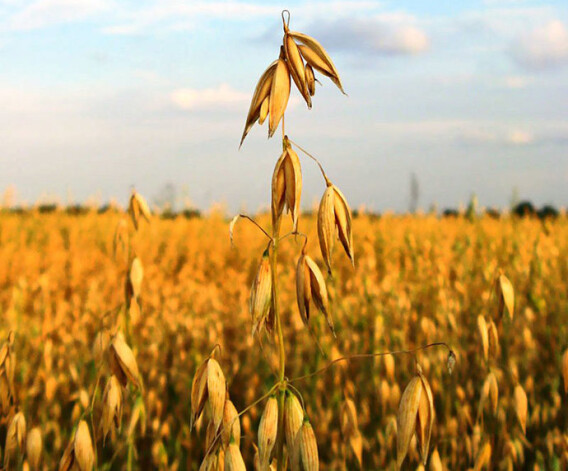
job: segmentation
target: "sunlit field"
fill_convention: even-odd
[[[324,273],[337,339],[333,337],[323,316],[314,309],[309,320],[315,336],[302,324],[296,299],[296,265],[304,239],[290,236],[279,243],[279,299],[283,333],[287,347],[286,377],[300,391],[317,440],[321,470],[359,469],[372,470],[397,468],[397,415],[403,391],[417,372],[416,360],[432,389],[435,412],[427,470],[485,469],[568,469],[568,411],[562,357],[568,346],[568,223],[565,217],[544,221],[526,218],[438,218],[434,216],[359,215],[353,219],[355,269],[338,247],[333,254],[333,278],[328,277],[318,246],[315,216],[303,215],[298,231],[308,235],[308,251]],[[0,373],[0,440],[4,462],[12,469],[58,469],[69,443],[75,446],[69,469],[82,469],[79,423],[86,424],[91,436],[95,469],[198,470],[206,452],[207,409],[190,432],[192,381],[197,369],[217,344],[215,356],[224,374],[232,403],[239,412],[267,393],[275,382],[279,351],[267,336],[262,343],[251,335],[250,293],[267,239],[251,224],[238,223],[231,247],[228,218],[214,212],[206,217],[140,220],[137,232],[127,214],[116,211],[71,215],[64,211],[12,213],[0,213],[0,334],[3,344]],[[248,469],[252,469],[262,402],[240,416],[240,448]],[[448,345],[458,357],[451,375],[448,370],[448,348],[439,344],[416,352],[339,362],[316,375],[301,379],[341,356],[416,349],[440,341]],[[502,273],[514,288],[514,310],[503,304],[495,282]],[[423,469],[415,435],[402,469]],[[136,371],[112,338],[120,328],[134,355]],[[121,380],[117,387],[120,408],[109,397],[109,379],[113,373]],[[22,414],[29,440],[20,440]],[[267,228],[270,215],[258,215],[256,220]],[[283,221],[282,235],[292,230],[289,218]],[[41,435],[41,453],[37,452],[37,434],[36,427]],[[140,263],[133,275],[132,262],[136,257]],[[354,409],[356,421],[345,417]]]

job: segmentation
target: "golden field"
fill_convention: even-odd
[[[317,439],[321,470],[359,469],[351,444],[361,443],[363,470],[396,469],[396,418],[402,393],[417,371],[413,357],[407,354],[343,361],[318,375],[293,381],[344,355],[414,349],[435,342],[445,342],[456,352],[457,362],[451,376],[447,368],[448,349],[440,345],[415,353],[432,390],[436,414],[427,469],[463,470],[568,469],[568,400],[563,379],[563,355],[568,347],[568,221],[565,216],[543,223],[536,219],[446,218],[385,215],[379,218],[363,214],[353,220],[355,270],[337,245],[335,249],[333,278],[326,278],[337,336],[334,340],[321,315],[313,308],[311,323],[327,357],[321,354],[299,316],[296,301],[296,264],[304,240],[288,237],[279,245],[279,294],[286,349],[286,375],[301,394]],[[250,224],[239,221],[231,248],[228,220],[215,212],[203,218],[141,221],[137,232],[126,214],[114,211],[74,216],[60,210],[46,215],[33,211],[24,214],[0,213],[0,339],[4,342],[12,330],[13,396],[3,407],[0,433],[3,461],[8,427],[17,411],[22,411],[28,431],[39,426],[43,442],[40,469],[56,470],[79,421],[89,424],[98,469],[147,469],[197,470],[205,453],[206,422],[202,418],[190,432],[190,401],[193,375],[217,344],[221,347],[217,357],[225,376],[231,399],[239,412],[267,392],[275,382],[277,348],[266,338],[262,345],[251,336],[250,291],[267,240]],[[143,387],[137,390],[130,382],[124,390],[121,427],[102,439],[103,390],[111,373],[106,344],[120,327],[136,358]],[[241,416],[241,451],[250,470],[263,403]],[[144,273],[137,310],[125,311],[125,282],[133,255],[140,259]],[[494,281],[501,271],[511,281],[515,294],[514,316],[500,314]],[[303,216],[299,230],[309,235],[308,252],[323,270],[314,216]],[[341,418],[346,396],[355,404],[358,434],[349,429]],[[7,463],[11,469],[32,469],[23,447]],[[515,389],[520,384],[527,397],[526,435],[521,425],[523,412]],[[403,469],[421,468],[414,439]],[[480,317],[496,326],[484,348]],[[124,244],[113,249],[117,224],[124,219]],[[270,215],[256,217],[265,228],[270,226]],[[288,218],[282,233],[291,230]]]

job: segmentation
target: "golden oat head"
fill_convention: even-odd
[[[489,404],[490,409],[495,416],[497,413],[499,392],[497,379],[493,371],[488,373],[488,374],[483,384],[480,396],[479,408],[480,412],[486,404]]]
[[[430,440],[432,433],[435,414],[433,399],[433,394],[429,382],[419,369],[419,376],[422,382],[422,392],[418,410],[416,426],[416,435],[420,452],[424,466],[426,466],[428,458]]]
[[[488,351],[489,357],[493,358],[497,358],[499,354],[500,348],[499,340],[498,331],[497,327],[494,321],[491,319],[489,322],[487,327],[488,331],[488,347],[489,345]]]
[[[219,364],[215,359],[211,358],[207,363],[207,388],[208,402],[212,423],[213,421],[215,430],[217,432],[223,421],[226,393],[226,389],[227,389],[225,377]]]
[[[336,234],[339,238],[349,259],[354,267],[353,237],[352,232],[352,217],[350,208],[343,194],[337,187],[327,180],[327,187],[323,195],[319,206],[317,222],[319,240],[321,252],[330,274],[332,270],[331,265],[331,260]]]
[[[345,93],[337,70],[331,58],[323,46],[314,37],[295,31],[290,31],[289,26],[283,15],[284,35],[278,59],[269,65],[260,78],[253,94],[240,143],[240,147],[253,125],[257,122],[262,125],[268,116],[269,125],[268,134],[269,138],[273,136],[285,113],[289,98],[292,80],[310,110],[312,106],[311,98],[315,93],[315,84],[317,80],[314,73],[314,69],[332,80],[344,94]]]
[[[190,429],[192,429],[207,404],[208,406],[215,434],[223,421],[226,396],[226,381],[219,363],[214,358],[209,357],[199,366],[193,378],[191,394],[191,408]]]
[[[276,443],[278,428],[278,401],[275,396],[271,396],[267,401],[259,424],[258,433],[258,444],[260,464],[261,471],[267,471],[269,466],[273,449]]]
[[[132,291],[132,296],[137,299],[140,296],[143,278],[144,278],[144,271],[143,266],[141,261],[138,257],[134,257],[132,261],[131,266],[129,271],[128,280],[130,284]]]
[[[103,433],[103,444],[106,439],[106,437],[114,425],[118,430],[120,427],[122,416],[122,405],[123,401],[121,385],[118,379],[115,375],[111,375],[105,387],[103,394],[103,405],[100,426]]]
[[[272,275],[268,248],[263,253],[259,267],[251,289],[250,304],[250,311],[252,319],[252,335],[260,334],[265,330],[272,331],[272,325],[270,313],[272,308]]]
[[[192,382],[191,397],[191,407],[190,430],[191,430],[200,416],[206,404],[208,392],[207,387],[207,366],[209,359],[208,359],[198,367]]]
[[[130,198],[129,203],[128,211],[130,215],[134,225],[135,229],[138,230],[140,218],[144,218],[148,222],[150,222],[151,212],[147,203],[144,197],[134,190],[133,190]]]
[[[310,314],[310,306],[312,300],[318,310],[323,314],[332,333],[335,337],[335,330],[329,307],[328,295],[325,280],[318,266],[309,255],[305,254],[305,246],[298,260],[296,272],[296,287],[297,301],[300,315],[305,325],[308,326]]]
[[[26,420],[22,412],[18,411],[12,418],[7,429],[4,450],[4,467],[8,469],[10,463],[18,454],[22,454],[24,452],[24,448],[26,437]]]
[[[80,420],[74,437],[74,447],[75,463],[79,470],[80,471],[92,471],[94,466],[94,452],[89,428],[85,420]]]
[[[289,454],[292,454],[294,447],[295,439],[304,419],[304,413],[301,404],[296,395],[287,390],[284,405],[284,416],[283,414],[286,444]]]
[[[478,328],[481,338],[481,342],[483,354],[485,361],[488,361],[489,355],[489,342],[488,327],[484,316],[480,314],[477,319],[477,324]]]
[[[27,460],[32,471],[36,471],[40,469],[40,464],[42,456],[43,445],[41,429],[38,427],[34,427],[28,432],[26,440],[26,454]]]
[[[127,345],[121,332],[118,332],[113,338],[110,344],[109,349],[110,364],[112,373],[116,376],[124,388],[129,380],[136,388],[142,388],[141,378],[135,356],[131,348]]]
[[[480,448],[475,460],[474,471],[479,471],[490,466],[492,451],[491,445],[488,440]]]
[[[509,316],[512,321],[514,314],[514,289],[512,284],[508,278],[504,274],[500,274],[497,278],[495,284],[495,292],[497,296],[499,305],[499,316],[502,317],[504,313],[505,309],[506,309]]]
[[[292,459],[292,471],[299,471],[302,469],[305,471],[319,471],[319,456],[316,437],[312,426],[306,416],[302,425],[296,437]]]
[[[302,189],[302,175],[299,157],[291,147],[286,136],[283,141],[283,151],[275,166],[272,179],[271,203],[272,223],[274,228],[277,228],[275,232],[277,236],[283,210],[287,208],[291,215],[293,223],[293,231],[297,231],[298,227],[298,221],[300,210],[300,204]]]
[[[417,418],[423,392],[423,383],[420,376],[416,375],[410,382],[405,389],[401,398],[396,419],[397,428],[397,467],[400,469],[409,449],[411,440],[416,430]]]
[[[522,386],[520,384],[516,384],[514,391],[514,401],[515,411],[520,425],[522,429],[524,434],[526,435],[526,427],[528,412],[528,401],[526,393]]]

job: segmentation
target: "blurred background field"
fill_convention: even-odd
[[[445,348],[431,348],[416,355],[433,390],[436,413],[429,469],[467,469],[482,464],[489,443],[491,454],[483,469],[568,469],[568,410],[562,375],[562,356],[568,345],[568,221],[565,215],[544,220],[511,216],[437,217],[433,215],[377,216],[361,213],[354,220],[355,270],[338,253],[334,258],[334,277],[327,280],[338,339],[331,337],[322,317],[314,311],[311,321],[328,358],[322,356],[299,318],[295,296],[295,268],[303,240],[290,237],[280,245],[281,307],[288,353],[287,372],[290,379],[313,371],[340,355],[415,348],[433,342],[447,342],[458,356],[453,375],[447,373]],[[248,307],[251,285],[266,242],[251,224],[237,225],[233,249],[229,242],[228,220],[219,212],[205,216],[153,218],[136,232],[129,230],[131,250],[141,259],[144,270],[139,312],[131,318],[129,343],[133,347],[144,385],[145,431],[139,418],[134,469],[198,470],[204,452],[205,426],[198,424],[198,431],[189,432],[191,382],[196,369],[218,343],[221,347],[220,361],[233,403],[241,410],[272,387],[277,360],[274,345],[253,341]],[[43,470],[56,469],[78,419],[90,405],[99,372],[103,382],[111,374],[106,362],[98,363],[95,341],[113,333],[121,319],[125,279],[129,267],[127,250],[112,251],[115,228],[126,215],[118,211],[43,211],[1,212],[0,217],[0,339],[15,331],[15,405],[4,408],[0,426],[0,445],[3,449],[7,425],[17,409],[23,411],[29,429],[39,425],[44,439]],[[396,461],[396,415],[401,394],[416,370],[409,355],[344,362],[317,376],[295,383],[303,396],[318,442],[322,469],[357,469],[357,462],[340,425],[340,410],[346,396],[354,400],[363,444],[363,469],[394,469]],[[126,396],[121,430],[102,442],[98,428],[101,412],[101,390],[99,386],[92,416],[97,435],[98,469],[126,469],[126,446],[134,404],[132,390]],[[515,316],[499,318],[493,282],[501,269],[515,289]],[[246,462],[251,464],[261,405],[243,416],[241,447]],[[478,316],[496,324],[499,344],[485,358]],[[309,235],[308,251],[322,268],[314,216],[304,216],[299,230]],[[519,383],[529,399],[525,435],[520,424],[514,390]],[[497,412],[483,389],[490,371],[498,381]],[[412,448],[404,469],[419,469],[418,453]],[[261,213],[256,220],[268,227],[270,217]]]

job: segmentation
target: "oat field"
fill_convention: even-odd
[[[565,216],[542,223],[535,219],[481,217],[477,219],[360,214],[353,219],[355,269],[343,254],[335,253],[333,279],[325,275],[336,336],[332,335],[323,316],[311,313],[312,336],[304,326],[296,302],[296,265],[304,240],[288,236],[279,246],[280,313],[287,350],[286,373],[289,384],[299,390],[316,437],[321,469],[397,469],[397,420],[402,393],[415,375],[418,362],[431,387],[435,415],[426,470],[568,469],[568,354],[568,258],[568,222]],[[0,357],[0,440],[4,465],[9,469],[141,469],[198,470],[205,455],[207,419],[212,411],[206,411],[190,432],[192,383],[196,370],[214,348],[236,410],[240,412],[268,392],[275,382],[279,351],[271,341],[251,337],[250,292],[266,242],[252,224],[241,224],[234,232],[234,248],[229,241],[229,220],[215,211],[203,218],[165,220],[153,215],[135,231],[127,214],[117,211],[71,215],[59,210],[45,215],[33,210],[22,214],[0,213],[0,336],[3,344]],[[248,470],[252,469],[263,402],[240,416],[240,449]],[[355,354],[409,350],[444,341],[458,357],[451,376],[447,369],[448,349],[438,345],[415,352],[340,361],[323,370],[334,359]],[[317,243],[316,217],[304,214],[299,230],[308,235],[308,251],[325,274]],[[494,282],[502,272],[514,287],[514,312],[500,298]],[[424,469],[414,434],[402,469]],[[270,225],[270,214],[257,215],[260,224]],[[285,219],[282,232],[291,230],[291,220]],[[113,337],[120,328],[125,336]]]

